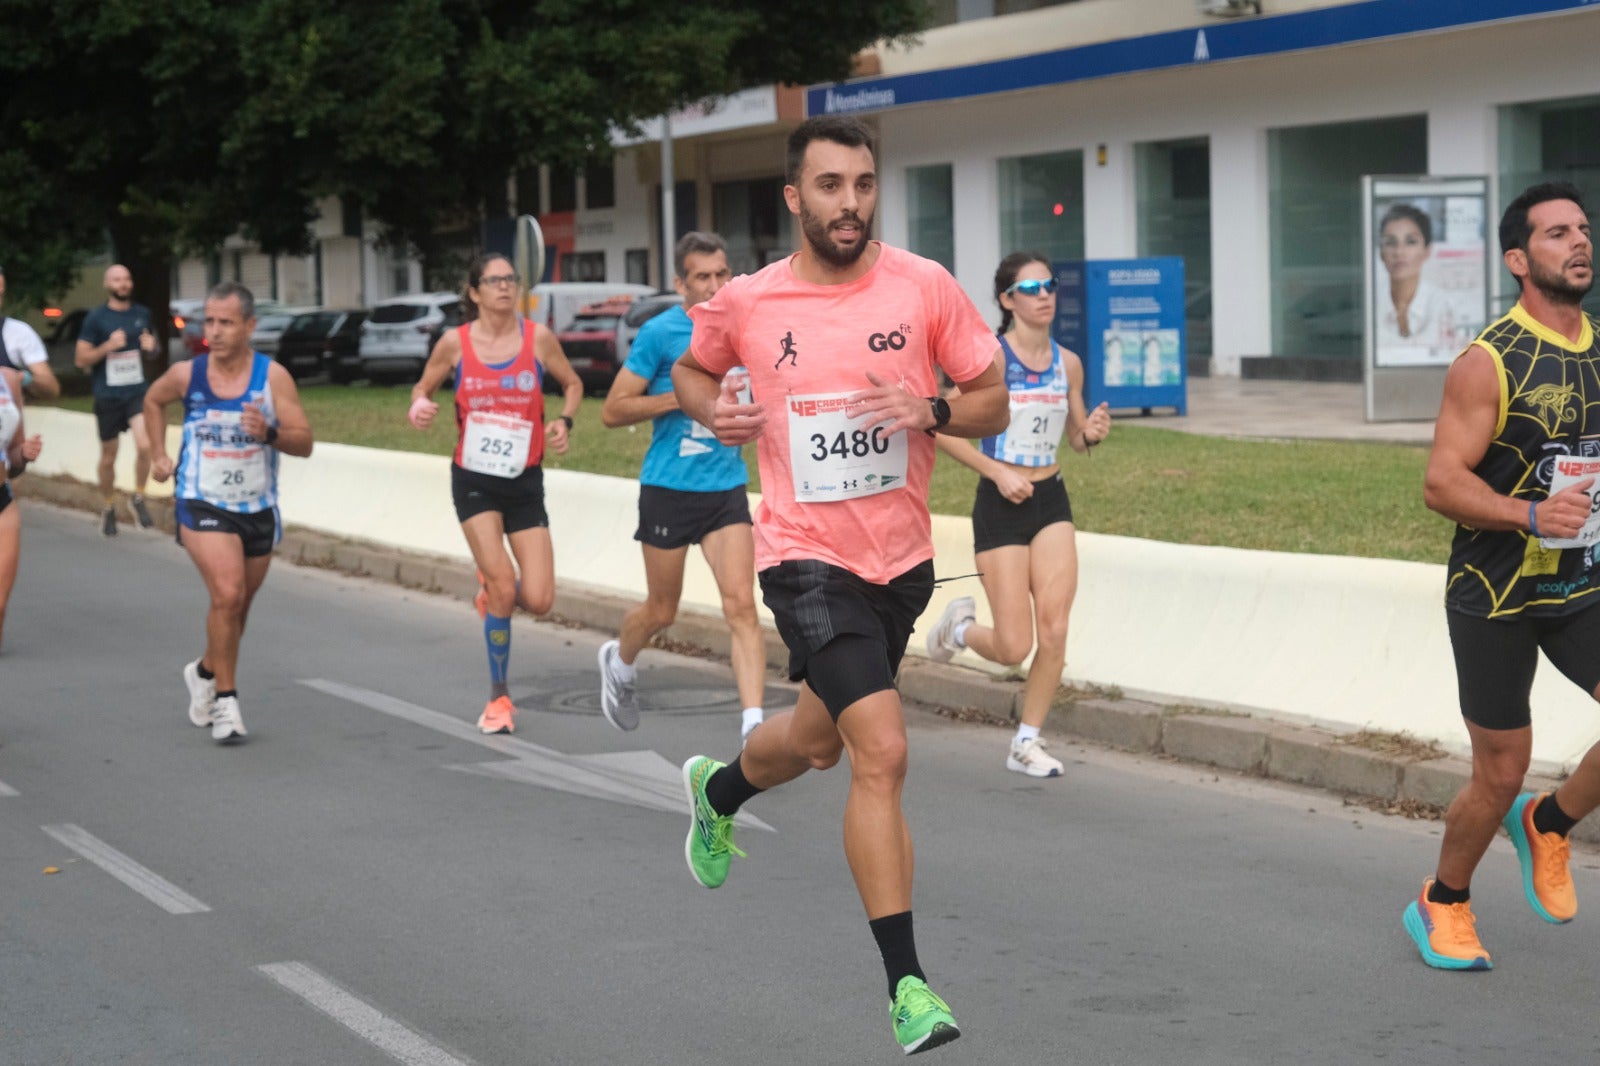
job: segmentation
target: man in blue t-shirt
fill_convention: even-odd
[[[94,408],[101,447],[98,468],[99,487],[104,501],[100,530],[109,537],[117,534],[115,468],[121,432],[131,432],[136,450],[134,492],[128,503],[132,518],[143,529],[153,525],[143,495],[150,468],[150,446],[146,436],[142,405],[147,386],[142,360],[157,348],[149,309],[131,300],[134,280],[126,267],[116,263],[105,271],[104,284],[109,300],[86,314],[75,350],[75,365],[91,374]]]
[[[671,367],[689,347],[693,327],[686,310],[711,298],[731,276],[723,240],[715,234],[691,231],[675,245],[675,286],[684,302],[649,320],[641,329],[605,400],[601,419],[612,428],[653,420],[651,441],[640,476],[639,525],[634,538],[642,543],[648,598],[626,614],[618,638],[601,646],[602,710],[613,724],[627,731],[638,726],[635,659],[654,635],[673,623],[678,608],[689,545],[698,543],[717,583],[730,632],[732,669],[743,707],[742,733],[746,735],[761,722],[766,653],[754,602],[754,549],[746,488],[748,476],[741,449],[720,444],[711,431],[679,411],[671,380]]]

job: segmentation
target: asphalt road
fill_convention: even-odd
[[[710,893],[689,880],[678,764],[697,751],[728,758],[737,748],[737,707],[725,666],[654,652],[641,661],[645,723],[620,735],[596,713],[594,654],[605,634],[516,622],[511,687],[522,712],[515,738],[480,738],[471,726],[487,694],[480,627],[467,605],[329,573],[275,565],[246,634],[240,698],[250,742],[222,748],[187,723],[179,667],[199,649],[204,595],[187,559],[167,538],[133,532],[103,542],[89,517],[25,501],[24,563],[0,654],[0,1064],[347,1064],[856,1063],[896,1061],[881,968],[839,847],[847,766],[754,799],[729,883]],[[1523,904],[1509,844],[1497,842],[1474,888],[1481,932],[1498,965],[1490,974],[1443,974],[1423,967],[1401,929],[1400,911],[1434,862],[1438,825],[1379,816],[1330,796],[1107,751],[1060,745],[1068,776],[1042,783],[1003,771],[1004,733],[914,711],[907,806],[917,846],[917,930],[922,961],[966,1035],[931,1055],[947,1063],[1487,1063],[1592,1060],[1600,1046],[1591,1012],[1597,941],[1592,918],[1552,928]],[[1579,898],[1597,901],[1596,856],[1579,856]],[[793,698],[775,684],[773,707]]]

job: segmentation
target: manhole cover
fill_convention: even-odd
[[[737,714],[743,709],[730,676],[727,685],[713,688],[694,683],[704,681],[704,675],[698,672],[667,668],[641,671],[637,692],[641,713],[678,716]],[[598,673],[592,671],[582,674],[567,672],[527,680],[530,684],[513,692],[513,699],[518,705],[555,713],[598,717],[601,713]],[[794,703],[794,692],[769,686],[763,694],[764,704],[769,713],[789,708]]]

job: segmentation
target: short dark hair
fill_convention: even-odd
[[[806,150],[811,143],[820,139],[852,148],[864,146],[875,155],[875,148],[870,129],[860,119],[842,115],[824,115],[807,119],[791,133],[787,143],[785,181],[787,185],[797,185]]]
[[[1432,228],[1430,216],[1424,211],[1410,203],[1394,203],[1383,215],[1378,226],[1380,243],[1383,231],[1390,222],[1403,219],[1410,221],[1417,226],[1426,245],[1432,245]]]
[[[238,297],[242,318],[249,319],[255,317],[255,299],[250,289],[237,281],[225,281],[214,286],[207,292],[206,301],[217,300],[224,300],[230,297]]]
[[[1526,250],[1534,229],[1528,219],[1530,210],[1541,203],[1559,200],[1571,200],[1587,215],[1587,209],[1583,201],[1581,192],[1573,183],[1557,181],[1540,183],[1528,187],[1510,203],[1502,216],[1499,226],[1499,238],[1502,254],[1514,249]]]
[[[687,233],[677,241],[674,251],[674,262],[676,277],[685,278],[687,256],[691,254],[702,254],[709,255],[726,251],[726,244],[718,234],[704,231],[692,231]]]

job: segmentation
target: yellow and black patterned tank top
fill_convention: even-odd
[[[1482,332],[1475,342],[1491,352],[1500,374],[1500,414],[1495,436],[1475,473],[1498,493],[1529,501],[1546,499],[1556,458],[1565,455],[1600,457],[1600,356],[1595,319],[1587,315],[1577,344],[1537,321],[1519,305]],[[1545,550],[1536,538],[1523,531],[1479,531],[1458,525],[1452,544],[1446,598],[1447,608],[1486,618],[1561,615],[1590,605],[1590,595],[1600,590],[1600,567],[1595,566],[1600,548]]]

